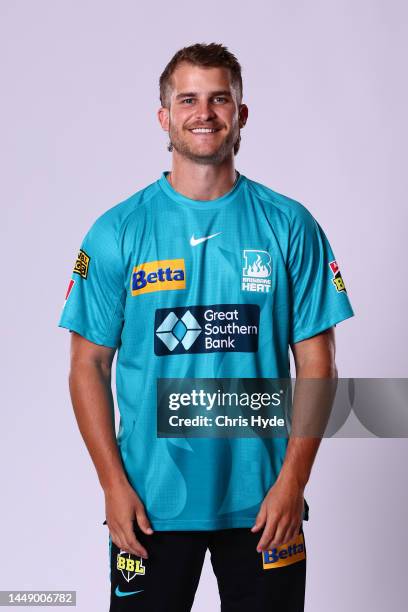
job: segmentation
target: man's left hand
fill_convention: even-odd
[[[264,526],[263,534],[257,546],[257,551],[260,552],[279,546],[295,538],[298,534],[302,521],[304,504],[303,489],[295,479],[286,478],[283,480],[278,480],[271,488],[264,499],[262,503],[254,525],[250,530],[254,533],[258,531]]]

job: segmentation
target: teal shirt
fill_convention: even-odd
[[[82,241],[59,324],[97,344],[117,348],[116,384],[120,423],[117,440],[127,477],[144,503],[154,530],[197,530],[252,526],[263,498],[279,474],[287,447],[287,438],[157,438],[156,385],[159,378],[290,378],[289,345],[307,339],[353,315],[341,275],[325,234],[307,209],[297,202],[239,174],[234,187],[222,197],[209,201],[192,200],[175,191],[162,173],[161,178],[98,217]],[[232,335],[211,332],[211,317],[218,317],[218,329],[226,328],[225,313],[236,313]]]

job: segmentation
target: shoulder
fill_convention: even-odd
[[[113,206],[100,215],[94,222],[88,232],[87,238],[98,237],[100,239],[104,237],[119,240],[121,235],[129,223],[134,218],[143,213],[143,212],[158,190],[157,180],[144,188],[136,192]]]
[[[265,185],[247,178],[246,178],[249,192],[273,212],[280,215],[285,216],[290,225],[301,225],[310,226],[315,224],[315,219],[309,210],[300,202],[288,196],[278,192]]]

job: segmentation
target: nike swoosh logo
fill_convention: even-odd
[[[221,232],[220,232],[207,236],[199,238],[194,238],[194,234],[191,236],[190,243],[191,246],[195,246],[203,242],[221,234]]]
[[[117,586],[115,591],[115,595],[116,595],[119,597],[123,597],[128,596],[139,593],[143,592],[143,590],[141,590],[130,592],[124,592],[120,591],[119,586]]]

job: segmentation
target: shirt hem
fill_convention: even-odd
[[[343,315],[341,315],[327,319],[326,322],[322,323],[307,330],[293,338],[291,342],[293,344],[310,338],[325,331],[341,322],[346,320],[354,316],[354,312],[351,310]]]
[[[75,323],[64,322],[60,322],[57,326],[61,328],[68,329],[70,332],[73,331],[77,333],[86,339],[94,343],[102,346],[106,346],[110,348],[117,348],[119,344],[112,339],[106,338],[97,333],[90,330],[86,329]]]
[[[217,530],[233,528],[250,528],[255,524],[256,516],[251,517],[244,517],[232,519],[204,520],[164,520],[160,519],[156,520],[150,519],[153,530],[161,531],[188,530],[194,531],[199,530]]]
[[[150,519],[150,523],[153,529],[159,531],[212,531],[235,528],[252,528],[256,520],[256,514],[252,517],[246,517],[212,520],[162,520],[160,519],[156,520]],[[309,521],[309,514],[308,509],[303,512],[302,521]]]

